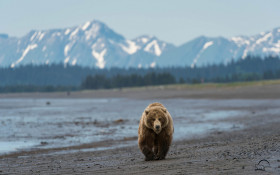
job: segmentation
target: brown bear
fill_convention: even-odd
[[[145,156],[145,161],[152,160],[159,160],[164,159],[168,151],[171,144],[174,130],[173,123],[171,116],[167,110],[162,104],[158,103],[152,103],[145,109],[142,115],[139,126],[138,133],[138,144],[140,149]]]

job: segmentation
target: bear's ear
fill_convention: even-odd
[[[145,109],[145,114],[148,115],[149,111],[148,109]]]
[[[165,114],[167,110],[166,109],[166,108],[162,108],[162,110]]]

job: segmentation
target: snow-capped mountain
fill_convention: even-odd
[[[174,46],[165,42],[161,41],[154,37],[147,36],[140,37],[133,40],[128,40],[121,35],[115,32],[103,23],[95,20],[86,23],[80,26],[63,29],[59,29],[36,31],[32,31],[22,38],[11,38],[4,34],[0,35],[0,67],[15,67],[21,65],[32,64],[39,65],[44,64],[61,63],[73,65],[77,65],[102,68],[119,67],[150,67],[155,65],[155,59],[168,49],[174,47]]]
[[[166,52],[160,56],[157,61],[157,65],[161,67],[170,66],[201,66],[211,64],[218,64],[222,63],[226,64],[232,60],[243,59],[248,55],[264,57],[269,56],[280,56],[280,28],[276,28],[271,31],[261,33],[250,37],[244,36],[231,37],[231,38],[216,37],[214,38],[202,36],[197,38],[182,45]]]
[[[201,66],[209,64],[218,64],[222,63],[226,64],[232,60],[242,59],[249,55],[257,55],[263,57],[270,55],[280,55],[280,27],[271,31],[265,32],[252,36],[240,36],[228,38],[220,37],[208,37],[202,36],[194,39],[178,47],[160,40],[156,37],[145,35],[130,40],[115,32],[102,22],[94,20],[87,22],[82,25],[63,29],[40,30],[36,30],[31,31],[26,35],[20,38],[10,37],[5,34],[0,34],[0,67],[15,67],[28,64],[40,65],[44,64],[63,63],[66,65],[77,65],[90,67],[105,68],[118,67],[122,68],[135,67],[158,67],[181,66]]]

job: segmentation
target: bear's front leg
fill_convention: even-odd
[[[152,149],[153,149],[153,138],[151,137],[147,137],[149,138],[140,138],[139,141],[139,145],[140,149],[145,156],[145,159],[146,161],[153,160],[155,159],[155,155]]]
[[[158,139],[156,136],[154,140],[154,144],[153,151],[156,156],[158,153]]]
[[[155,158],[156,160],[160,160],[165,159],[167,153],[171,144],[172,140],[172,136],[170,136],[165,134],[161,134],[159,135],[158,144],[158,151]]]

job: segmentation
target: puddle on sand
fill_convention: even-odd
[[[36,145],[36,143],[31,141],[26,142],[22,141],[0,141],[0,154],[3,154],[11,152],[15,152],[24,150],[29,149],[34,146]]]

